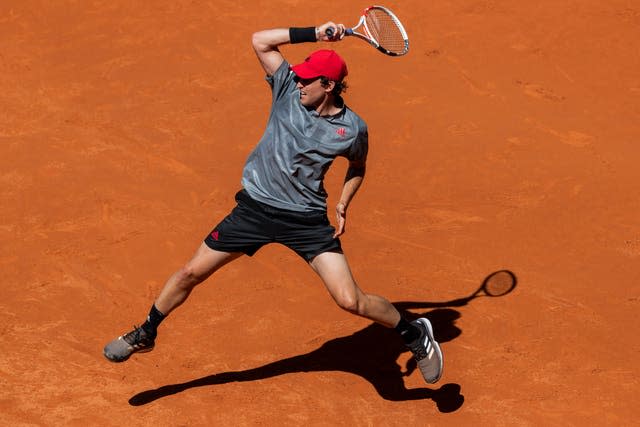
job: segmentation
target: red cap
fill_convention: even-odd
[[[309,55],[304,62],[291,67],[292,71],[299,77],[303,79],[308,79],[323,76],[334,81],[342,81],[344,77],[348,74],[346,63],[334,50],[317,50]]]

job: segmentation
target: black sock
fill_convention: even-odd
[[[407,345],[419,338],[421,332],[419,328],[413,325],[403,318],[401,318],[395,329],[401,336],[403,340]]]
[[[157,329],[160,324],[166,316],[162,313],[156,308],[155,303],[151,308],[148,316],[145,322],[141,327],[148,333],[155,335],[157,334]]]

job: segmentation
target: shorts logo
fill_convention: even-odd
[[[346,129],[342,127],[338,129],[337,128],[336,132],[340,137],[344,137],[346,134]]]
[[[216,230],[212,232],[211,235],[212,238],[217,241],[219,240],[219,232]]]

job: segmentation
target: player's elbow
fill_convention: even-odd
[[[366,173],[366,166],[363,164],[350,164],[346,174],[345,181],[349,181],[354,178],[359,178],[360,180],[364,179],[364,177]]]
[[[255,51],[258,52],[262,52],[266,50],[270,46],[266,42],[264,31],[261,31],[253,33],[252,38],[252,45]]]

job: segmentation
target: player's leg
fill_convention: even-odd
[[[354,279],[345,256],[342,252],[325,252],[314,257],[310,262],[311,267],[321,278],[330,294],[340,307],[352,313],[362,316],[389,327],[393,327],[399,332],[406,344],[413,353],[424,379],[429,383],[435,383],[441,378],[443,366],[443,358],[441,350],[433,335],[432,325],[425,317],[410,323],[401,317],[397,309],[385,298],[375,295],[367,294],[361,290]]]
[[[269,218],[254,210],[247,204],[242,191],[236,194],[237,205],[213,230],[205,239],[192,258],[168,279],[152,307],[146,320],[141,326],[107,344],[104,350],[105,358],[115,362],[120,362],[128,359],[130,355],[136,352],[150,351],[154,346],[158,326],[166,316],[186,300],[195,286],[203,281],[220,268],[243,254],[252,255],[261,247],[272,240],[268,232],[272,227]]]
[[[201,283],[226,264],[243,255],[241,252],[231,253],[213,250],[203,242],[192,258],[181,268],[172,275],[167,281],[155,302],[155,307],[165,316],[183,303],[195,287],[197,285]]]
[[[342,309],[374,321],[389,327],[395,327],[399,322],[401,317],[399,312],[389,301],[382,297],[365,293],[359,288],[354,279],[350,269],[345,254],[338,252],[325,252],[311,259],[310,264],[313,270],[319,275],[333,299]]]
[[[188,297],[192,290],[224,265],[244,254],[240,252],[229,253],[211,249],[203,242],[192,258],[168,279],[152,307],[144,324],[117,338],[105,346],[104,354],[107,359],[114,362],[121,362],[127,360],[133,353],[152,351],[157,333],[157,328],[162,320],[172,311],[183,303]]]

